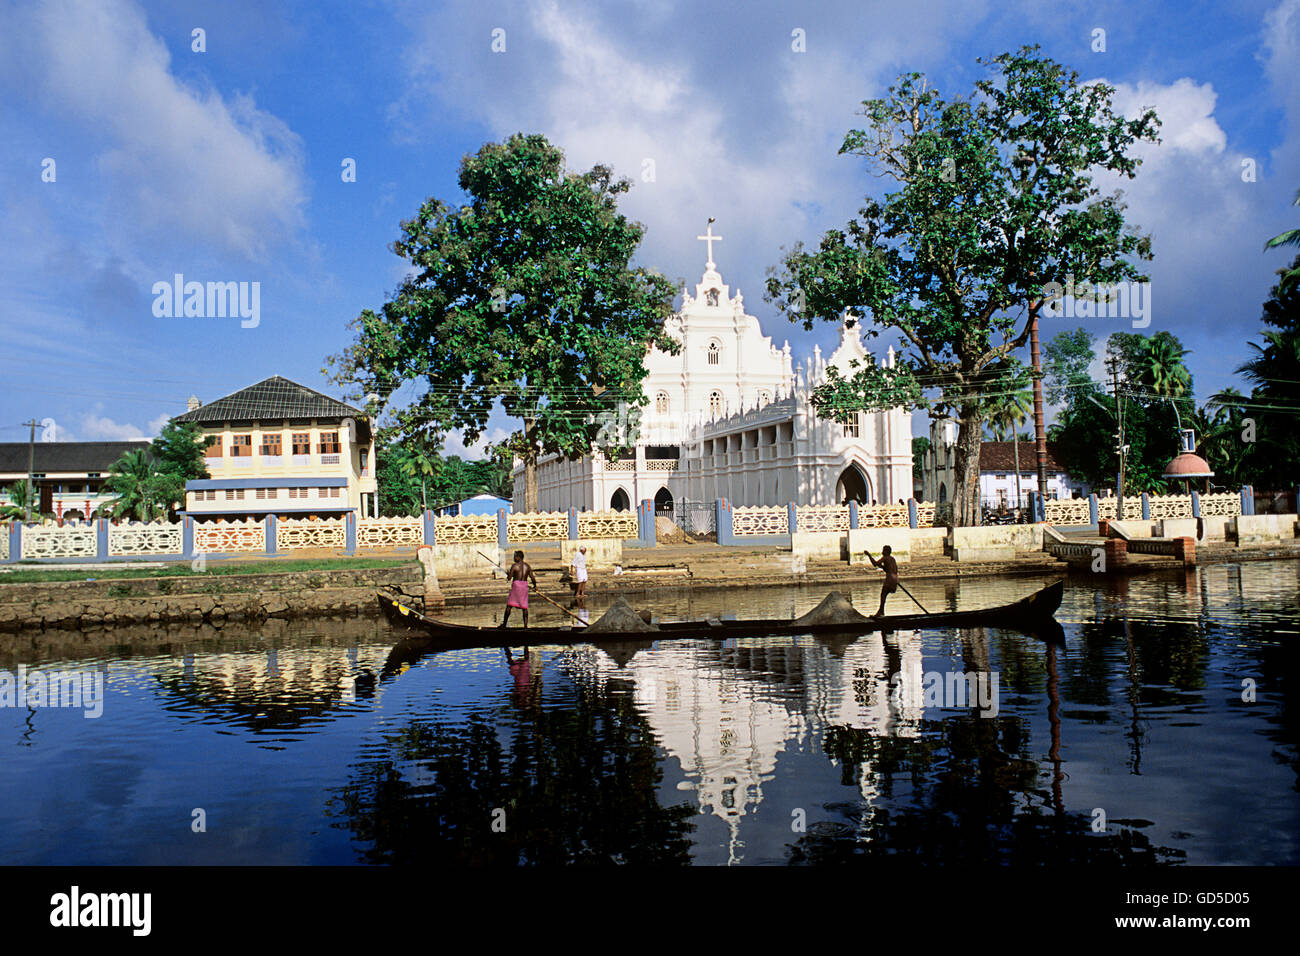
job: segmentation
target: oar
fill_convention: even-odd
[[[547,601],[585,627],[590,623],[584,620],[543,593],[537,588],[536,593],[542,598]],[[489,557],[481,552],[476,552],[483,558],[505,573],[506,569]]]
[[[897,583],[899,588],[903,590],[909,597],[926,615],[930,614],[903,584],[900,581],[895,583]],[[870,557],[873,557],[869,550],[864,549],[865,553]]]

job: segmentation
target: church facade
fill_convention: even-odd
[[[648,404],[641,408],[634,453],[613,462],[598,455],[572,460],[546,455],[538,463],[539,506],[542,511],[631,509],[642,500],[654,500],[658,514],[671,514],[685,502],[709,503],[722,496],[739,506],[798,504],[891,503],[912,495],[911,417],[902,409],[860,414],[848,425],[817,418],[809,398],[832,364],[851,375],[850,362],[875,362],[863,346],[859,328],[841,325],[839,346],[826,358],[818,347],[804,362],[795,363],[788,342],[778,348],[745,309],[741,292],[731,293],[712,259],[712,228],[708,229],[709,261],[693,295],[685,292],[681,309],[667,320],[667,333],[682,345],[677,356],[651,349],[643,389]],[[519,465],[514,472],[516,502],[522,501],[523,471]]]

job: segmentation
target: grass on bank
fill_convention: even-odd
[[[404,567],[413,563],[413,558],[341,558],[328,559],[244,561],[208,560],[204,571],[195,571],[188,561],[169,562],[166,567],[140,568],[126,564],[111,568],[42,570],[38,565],[15,564],[12,571],[0,571],[0,585],[68,581],[167,578],[180,577],[205,577],[269,573],[278,574],[300,572]]]

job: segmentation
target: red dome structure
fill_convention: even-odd
[[[1207,462],[1201,457],[1193,452],[1185,451],[1176,456],[1166,467],[1163,475],[1168,478],[1179,479],[1208,478],[1213,477],[1215,473],[1210,468]]]

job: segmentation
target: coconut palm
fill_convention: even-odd
[[[1136,372],[1139,384],[1160,397],[1174,399],[1190,398],[1192,382],[1191,375],[1183,359],[1191,351],[1183,348],[1176,338],[1167,332],[1160,332],[1144,341],[1137,359]]]
[[[151,494],[158,472],[157,464],[147,449],[134,449],[124,453],[112,467],[111,472],[104,484],[105,490],[117,496],[110,509],[114,518],[134,518],[141,521],[149,521],[165,502],[154,501]]]
[[[1003,442],[1009,430],[1013,443],[1013,451],[1016,474],[1017,509],[1023,505],[1019,452],[1019,428],[1029,417],[1033,399],[1031,389],[1027,387],[1019,387],[1020,381],[1008,385],[1005,392],[989,398],[987,404],[987,420],[997,439]]]
[[[1265,250],[1286,246],[1300,246],[1300,228],[1286,231],[1268,240],[1265,245]],[[1283,274],[1280,287],[1284,291],[1300,280],[1300,267],[1293,264],[1292,268]],[[1300,207],[1300,191],[1298,191],[1293,204]]]
[[[0,520],[25,520],[28,501],[28,485],[26,481],[21,481],[5,489],[1,489],[11,502],[7,505],[0,506]]]

